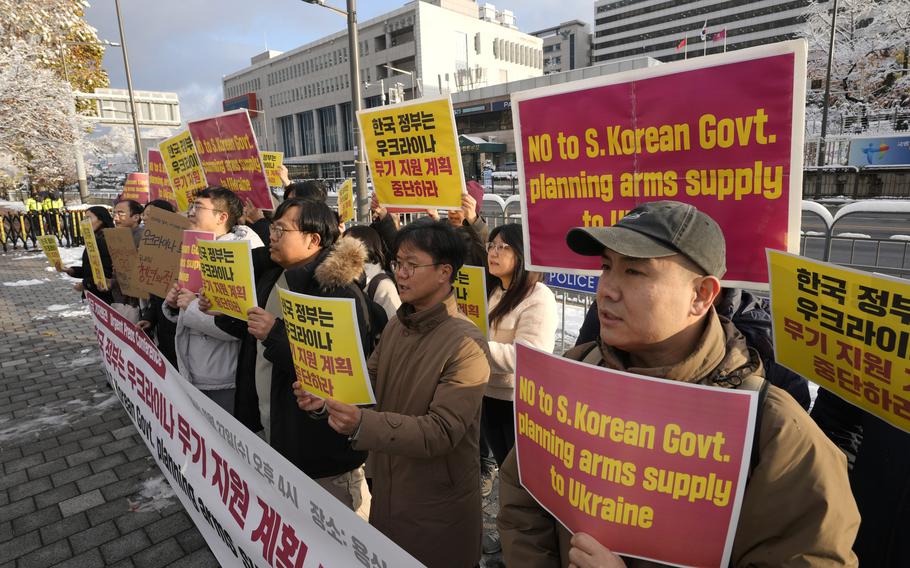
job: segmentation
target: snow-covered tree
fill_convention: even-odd
[[[0,49],[0,152],[6,161],[27,171],[31,180],[54,185],[72,181],[74,166],[74,144],[76,132],[86,131],[88,126],[84,119],[74,113],[74,98],[70,85],[58,78],[53,70],[43,67],[40,62],[41,49],[22,40],[16,40]]]
[[[89,3],[83,0],[0,0],[0,50],[8,49],[17,41],[25,41],[33,46],[37,66],[54,70],[60,78],[67,78],[75,90],[83,92],[93,92],[97,88],[107,87],[109,83],[107,72],[101,67],[105,47],[98,41],[97,30],[84,21],[84,12]]]
[[[875,111],[903,107],[910,109],[910,26],[910,0],[838,0],[834,53],[831,78],[831,95],[829,102],[832,108],[851,114],[860,115]],[[829,48],[832,0],[815,0],[809,8],[804,35],[809,43],[808,77],[811,87],[807,103],[811,106],[821,106]]]

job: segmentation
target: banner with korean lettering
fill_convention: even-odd
[[[103,229],[105,240],[111,259],[118,286],[125,296],[146,299],[149,295],[141,286],[139,282],[138,253],[132,230],[125,227]]]
[[[337,194],[337,206],[339,218],[342,223],[346,223],[354,219],[354,205],[353,180],[349,178],[344,181],[339,188]]]
[[[777,251],[768,250],[768,263],[771,274],[771,301],[775,357],[780,364],[807,378],[856,406],[905,431],[910,432],[910,281],[856,270]]]
[[[178,214],[155,207],[150,207],[146,213],[145,226],[138,249],[139,265],[139,284],[147,292],[162,298],[166,296],[169,289],[177,279],[180,262],[181,246],[184,230],[189,228],[190,224],[189,220]]]
[[[198,248],[198,240],[212,240],[215,238],[212,232],[189,230],[183,231],[183,238],[181,249],[180,266],[178,276],[178,282],[181,287],[198,294],[202,287],[202,277],[200,267]]]
[[[566,244],[566,232],[577,226],[611,226],[643,201],[671,200],[690,203],[717,221],[726,237],[727,261],[726,286],[767,289],[765,247],[795,252],[799,248],[807,49],[805,40],[794,40],[529,90],[512,94],[526,261],[529,270],[598,273],[600,259],[576,254]]]
[[[243,200],[249,199],[253,205],[261,209],[274,209],[255,135],[246,109],[240,109],[213,117],[187,123],[193,138],[208,185],[225,187],[233,191]]]
[[[206,187],[207,181],[194,145],[192,137],[189,131],[185,131],[160,143],[159,148],[171,186],[175,194],[178,210],[182,212],[186,211],[198,192]]]
[[[93,230],[91,222],[87,217],[80,221],[80,229],[84,242],[85,247],[89,260],[91,272],[96,285],[101,290],[105,290],[109,289],[109,284],[105,275],[100,253]]]
[[[123,187],[122,195],[122,199],[127,200],[133,200],[145,205],[150,200],[149,195],[150,188],[149,183],[149,174],[142,172],[129,173]]]
[[[197,240],[199,262],[202,281],[202,291],[212,304],[212,310],[247,322],[247,310],[257,306],[256,302],[250,241],[244,240],[223,241],[207,240]]]
[[[330,398],[350,404],[375,404],[375,399],[358,330],[356,304],[353,299],[318,297],[295,293],[279,288],[283,317],[292,352],[297,379],[307,392],[323,398]]]
[[[165,200],[175,207],[178,207],[176,196],[171,186],[166,167],[161,154],[158,150],[149,148],[147,156],[148,166],[149,198],[153,201],[159,199]]]
[[[420,567],[418,562],[364,521],[183,378],[161,354],[150,339],[116,311],[89,293],[87,297],[104,363],[113,390],[191,519],[222,566],[265,566],[274,567],[307,566]]]
[[[364,141],[364,146],[375,190],[382,206],[460,208],[465,187],[462,164],[451,100],[447,97],[436,99],[421,99],[395,105],[378,107],[358,112],[357,117]]]
[[[57,243],[57,237],[53,235],[42,235],[37,238],[39,245],[44,253],[50,264],[59,271],[63,269],[63,265],[62,260]]]
[[[485,337],[488,337],[489,328],[487,302],[486,275],[485,267],[467,265],[463,265],[461,269],[456,275],[453,287],[459,311],[469,318],[481,330]]]
[[[570,531],[588,533],[615,553],[680,566],[728,566],[746,483],[756,416],[757,392],[699,385],[615,371],[555,356],[518,340],[516,352],[515,433],[520,482],[534,498]]]
[[[261,151],[262,162],[269,187],[282,188],[283,186],[279,171],[283,163],[283,152],[275,152]]]

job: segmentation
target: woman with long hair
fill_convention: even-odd
[[[103,229],[114,227],[113,219],[108,209],[102,206],[92,206],[85,212],[85,219],[90,220],[100,256],[104,274],[109,283],[113,275],[112,261],[104,238]],[[84,295],[87,290],[108,304],[112,304],[113,298],[110,287],[100,288],[96,282],[91,269],[87,251],[83,251],[82,264],[66,268],[64,272],[72,277],[82,279],[74,287],[77,291],[81,291]]]
[[[551,290],[541,282],[542,274],[525,270],[525,264],[522,227],[517,224],[507,224],[492,229],[487,247],[487,277],[491,363],[491,374],[482,404],[482,428],[497,462],[500,467],[515,443],[513,406],[515,383],[515,341],[520,339],[539,349],[552,352],[554,348],[557,323],[557,303]]]
[[[354,225],[343,233],[342,238],[357,238],[365,245],[368,257],[364,269],[366,280],[364,287],[364,291],[371,299],[382,307],[386,313],[388,320],[392,320],[396,315],[397,310],[401,303],[395,282],[392,277],[388,259],[384,251],[384,245],[378,232],[370,226],[360,225]]]

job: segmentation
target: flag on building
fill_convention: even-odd
[[[701,41],[706,41],[707,37],[707,20],[706,20],[701,30],[700,35]]]
[[[723,29],[723,30],[714,34],[713,33],[712,40],[715,42],[721,41],[725,39],[726,39],[726,28]]]
[[[680,41],[676,47],[676,51],[678,51],[684,48],[687,44],[687,38],[684,38],[684,39]]]

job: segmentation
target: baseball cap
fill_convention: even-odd
[[[576,253],[588,256],[600,256],[606,247],[623,255],[639,258],[656,258],[681,254],[687,257],[708,274],[721,278],[726,272],[725,240],[721,229],[712,218],[691,205],[674,201],[657,201],[642,204],[632,210],[612,227],[579,227],[571,229],[566,236],[567,245]]]

